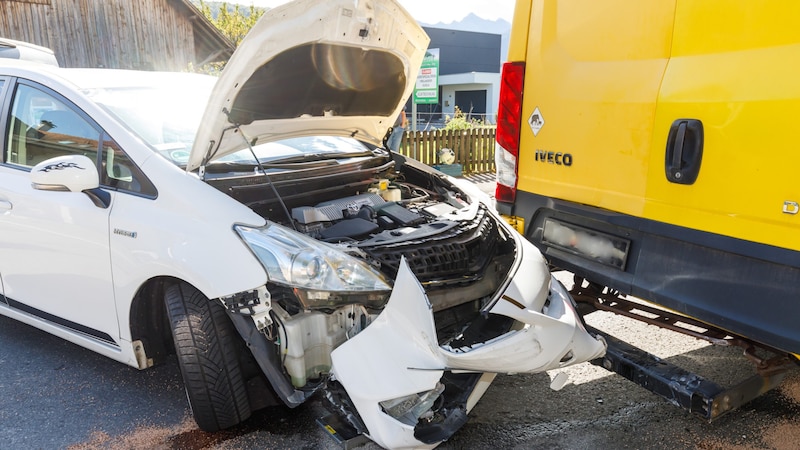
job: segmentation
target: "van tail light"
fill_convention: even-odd
[[[497,176],[496,201],[511,203],[515,201],[517,182],[520,133],[522,121],[522,102],[525,66],[525,62],[505,62],[502,69],[496,137],[496,148],[495,155]]]

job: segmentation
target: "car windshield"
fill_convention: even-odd
[[[93,100],[111,112],[122,122],[160,153],[179,166],[186,166],[198,128],[215,82],[211,77],[187,77],[179,83],[162,83],[157,86],[110,87],[90,90],[86,92]],[[370,150],[356,139],[326,136],[312,136],[286,139],[255,146],[252,151],[244,149],[217,159],[213,163],[242,164],[257,164],[252,153],[263,163],[282,161],[287,162],[300,162],[337,157],[358,156]]]
[[[212,77],[198,76],[189,76],[176,79],[165,79],[157,85],[119,86],[90,90],[86,92],[93,100],[111,112],[145,141],[169,159],[180,165],[188,159],[197,130],[216,79]]]
[[[311,136],[286,139],[254,146],[252,152],[247,148],[215,160],[214,163],[227,163],[257,165],[253,153],[258,157],[259,162],[264,164],[275,163],[298,163],[328,159],[372,155],[368,148],[355,139],[329,136]]]

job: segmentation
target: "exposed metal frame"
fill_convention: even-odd
[[[594,328],[586,326],[590,333],[604,337],[609,347],[604,357],[590,362],[616,373],[692,413],[696,414],[710,422],[780,385],[789,372],[798,367],[794,358],[780,351],[742,337],[733,335],[724,330],[682,315],[626,299],[620,296],[618,292],[592,284],[588,288],[582,286],[583,279],[577,278],[572,294],[576,302],[585,308],[608,311],[722,346],[737,346],[744,349],[743,355],[756,366],[756,374],[731,387],[724,387],[701,376],[685,370],[632,345]]]

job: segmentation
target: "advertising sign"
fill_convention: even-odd
[[[439,85],[438,81],[439,63],[439,48],[435,49],[428,49],[422,62],[416,82],[414,93],[414,104],[437,104],[439,101]]]

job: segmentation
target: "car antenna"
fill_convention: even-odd
[[[294,221],[285,203],[264,167],[254,151],[253,146],[250,140],[248,140],[239,124],[235,124],[234,127],[239,133],[246,144],[256,162],[260,171],[264,175],[274,194],[281,206],[289,222],[294,230],[298,231]],[[253,139],[252,142],[255,143],[256,139]]]

